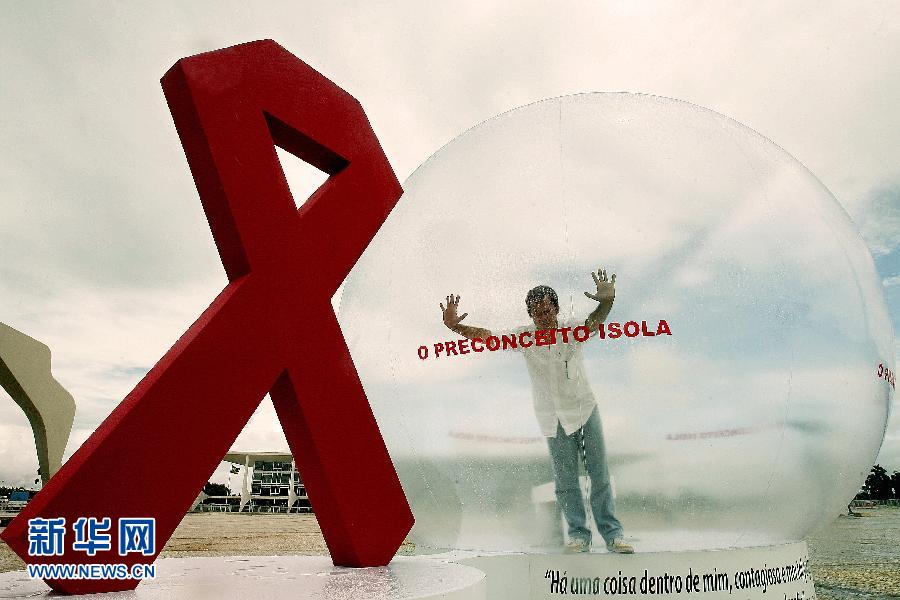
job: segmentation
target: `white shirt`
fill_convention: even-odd
[[[532,383],[532,392],[535,414],[542,433],[545,437],[556,437],[558,421],[561,426],[568,436],[581,428],[590,416],[597,403],[585,375],[581,346],[583,342],[576,342],[571,331],[567,333],[568,343],[564,342],[561,333],[556,331],[556,343],[543,346],[532,345],[526,348],[519,346],[516,350],[524,354]],[[572,319],[560,320],[557,329],[582,326],[585,322]],[[535,325],[519,327],[505,334],[519,334],[525,331],[531,331],[534,342]],[[592,330],[590,335],[595,335],[597,330]]]

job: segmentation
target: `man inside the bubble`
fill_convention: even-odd
[[[533,323],[505,333],[519,334],[525,331],[554,331],[553,344],[515,348],[524,355],[532,384],[532,393],[535,412],[542,434],[546,437],[554,470],[556,497],[568,525],[569,542],[565,546],[565,552],[588,552],[591,545],[591,531],[588,526],[579,481],[579,459],[583,464],[591,482],[590,504],[596,525],[610,552],[631,554],[634,549],[623,540],[623,528],[615,515],[603,434],[596,401],[585,375],[581,346],[570,333],[564,342],[561,329],[586,325],[593,336],[597,334],[597,326],[606,319],[613,305],[615,294],[615,274],[608,278],[605,270],[599,268],[597,273],[592,273],[597,292],[584,294],[599,303],[582,324],[573,318],[560,321],[558,296],[550,286],[540,285],[530,290],[525,298],[526,310]],[[485,340],[494,334],[487,328],[465,325],[461,323],[468,313],[458,315],[459,296],[451,294],[440,305],[444,323],[450,330],[469,339]]]

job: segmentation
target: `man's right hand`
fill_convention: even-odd
[[[454,331],[459,324],[469,313],[465,313],[460,316],[457,315],[460,296],[451,294],[446,297],[446,306],[441,302],[440,307],[443,313],[443,323],[450,329]]]

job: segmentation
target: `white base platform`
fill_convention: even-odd
[[[148,600],[197,600],[232,598],[259,600],[281,600],[299,598],[314,600],[397,600],[430,599],[453,600],[484,600],[486,596],[485,574],[475,568],[454,563],[413,557],[396,557],[387,567],[358,569],[335,567],[328,556],[287,556],[255,557],[166,558],[157,560],[156,578],[142,581],[134,591],[73,596],[77,598]],[[43,581],[29,579],[25,571],[0,573],[0,598],[60,598]]]
[[[158,559],[156,579],[142,581],[135,591],[93,596],[105,600],[124,598],[139,600],[173,599],[250,598],[257,600],[300,598],[315,600],[406,600],[431,598],[449,600],[548,600],[566,596],[640,598],[666,598],[802,600],[816,598],[808,567],[808,551],[804,541],[783,545],[715,551],[660,552],[614,555],[603,552],[572,555],[559,554],[467,553],[463,552],[411,557],[397,557],[387,567],[360,569],[334,567],[328,557],[308,556],[180,558]],[[0,598],[58,597],[41,581],[29,579],[24,571],[0,574]]]

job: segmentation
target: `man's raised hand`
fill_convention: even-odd
[[[612,274],[611,278],[607,278],[607,273],[605,269],[599,268],[596,274],[592,271],[591,275],[596,285],[596,293],[592,294],[588,292],[584,292],[587,297],[599,302],[609,301],[614,299],[615,295],[615,286],[616,274]]]
[[[446,297],[446,308],[442,302],[440,306],[443,313],[443,322],[449,329],[453,330],[466,317],[468,313],[465,313],[457,317],[457,313],[460,296],[451,294]]]

